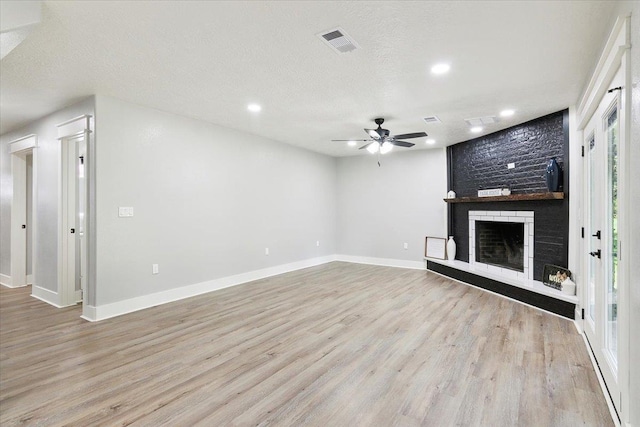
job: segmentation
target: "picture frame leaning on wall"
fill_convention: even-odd
[[[447,240],[444,238],[435,237],[431,237],[427,236],[425,239],[425,257],[437,259],[446,259],[446,244]]]

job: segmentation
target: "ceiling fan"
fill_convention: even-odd
[[[370,139],[362,140],[331,140],[334,141],[343,141],[368,142],[358,149],[366,149],[373,154],[378,152],[378,155],[388,153],[394,146],[409,147],[416,145],[410,142],[402,141],[402,139],[407,139],[418,138],[427,136],[426,132],[419,132],[397,135],[391,135],[388,129],[384,129],[380,126],[384,123],[384,118],[377,118],[373,121],[378,125],[377,129],[363,129],[369,135]],[[380,165],[379,159],[377,164]]]

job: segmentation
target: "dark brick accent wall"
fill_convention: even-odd
[[[555,113],[488,135],[448,147],[449,189],[453,189],[458,197],[477,196],[477,189],[509,187],[513,194],[547,192],[545,177],[546,163],[554,156],[562,167],[564,175],[564,187],[568,188],[568,111]],[[449,205],[449,235],[453,235],[457,245],[456,259],[468,262],[468,210],[534,210],[534,279],[541,280],[544,263],[566,267],[568,263],[568,238],[569,194],[565,191],[565,200],[553,200],[509,202],[459,203]],[[515,163],[516,169],[507,169],[508,163]]]

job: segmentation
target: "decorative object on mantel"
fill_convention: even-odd
[[[456,193],[452,190],[450,190],[447,194],[447,198],[450,199],[454,199],[456,197]]]
[[[544,193],[531,193],[511,194],[506,196],[478,197],[459,197],[452,199],[442,199],[448,203],[465,203],[488,202],[492,202],[534,200],[560,200],[564,199],[564,192],[554,192],[552,193],[546,192]]]
[[[543,271],[542,283],[547,286],[559,290],[563,290],[563,282],[566,280],[571,278],[571,273],[568,269],[561,267],[549,264],[545,264]],[[575,292],[575,282],[574,284],[574,294]]]
[[[444,260],[446,256],[446,238],[430,237],[426,237],[425,242],[425,257],[440,259]]]
[[[478,190],[478,197],[487,197],[498,196],[502,195],[502,189],[500,188],[496,188],[494,189],[490,189]]]
[[[455,260],[456,251],[457,247],[455,242],[453,236],[449,236],[449,238],[447,242],[446,247],[447,260],[451,261]]]
[[[503,188],[501,191],[501,195],[503,196],[507,196],[511,195],[511,190],[508,188]]]
[[[549,192],[557,192],[559,188],[561,180],[562,171],[556,159],[552,157],[547,164],[546,173],[546,181],[547,187]]]
[[[570,278],[566,278],[561,284],[562,290],[563,293],[569,295],[575,295],[576,293],[576,285]]]

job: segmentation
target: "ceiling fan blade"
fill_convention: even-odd
[[[411,147],[415,145],[414,143],[406,142],[407,141],[390,140],[385,141],[388,142],[390,144],[403,147]]]
[[[350,141],[357,142],[368,142],[371,140],[362,140],[356,139],[338,140],[334,140],[336,139],[330,141],[335,142],[352,142]]]
[[[364,129],[364,130],[371,138],[375,140],[379,140],[380,139],[380,135],[378,133],[375,129]]]
[[[397,139],[407,139],[423,137],[429,136],[424,132],[416,132],[418,133],[413,133],[398,135],[394,135],[393,137]]]
[[[365,149],[371,145],[371,144],[376,143],[378,142],[376,141],[372,141],[358,148],[361,149]]]

